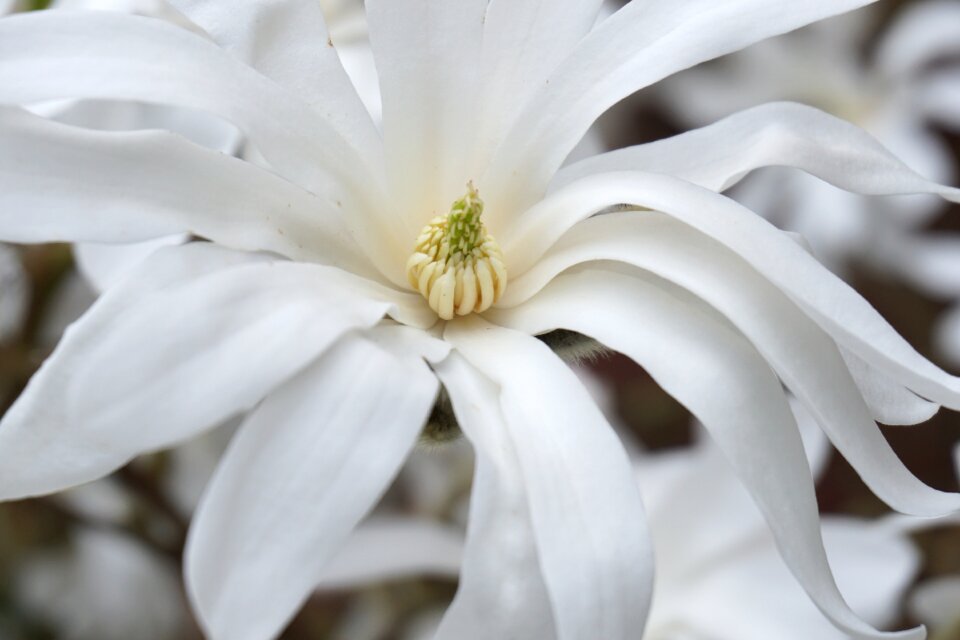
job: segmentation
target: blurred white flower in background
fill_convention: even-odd
[[[25,319],[29,301],[29,285],[18,252],[11,246],[0,243],[0,343],[14,335],[20,330]]]
[[[947,575],[927,580],[920,584],[913,592],[908,602],[910,611],[913,617],[929,627],[933,633],[932,637],[938,640],[952,640],[960,635],[960,575]],[[960,480],[960,444],[954,448],[954,460],[958,482]],[[960,519],[953,518],[953,526],[960,527]]]
[[[813,109],[791,104],[770,104],[675,138],[590,158],[556,173],[598,116],[627,95],[690,65],[866,3],[862,1],[634,2],[595,27],[600,0],[563,2],[382,0],[365,4],[382,95],[382,134],[350,82],[315,2],[178,0],[172,4],[210,37],[158,20],[114,13],[53,11],[0,19],[0,103],[15,105],[77,99],[156,102],[215,113],[238,126],[261,160],[248,163],[164,132],[90,130],[50,121],[10,105],[0,110],[0,238],[11,241],[135,242],[184,233],[210,241],[160,249],[101,297],[65,338],[0,424],[0,495],[10,499],[52,492],[103,476],[138,455],[180,443],[248,411],[202,498],[192,525],[185,563],[187,584],[201,623],[213,639],[256,640],[275,636],[315,587],[354,529],[389,486],[433,410],[441,379],[478,458],[459,593],[440,624],[439,637],[631,637],[645,623],[652,572],[641,501],[628,456],[581,384],[546,344],[562,329],[583,333],[634,359],[704,423],[760,507],[795,578],[837,626],[858,637],[880,637],[847,607],[832,579],[822,545],[812,478],[783,386],[793,391],[878,497],[908,514],[935,515],[960,508],[958,497],[923,486],[897,459],[873,421],[916,424],[942,405],[960,409],[960,383],[919,356],[869,305],[787,236],[716,191],[765,164],[797,166],[844,188],[874,195],[934,193],[956,201],[960,196],[911,172],[857,128]]]
[[[763,519],[714,444],[702,436],[699,442],[689,449],[645,455],[638,460],[638,473],[650,524],[657,566],[654,599],[644,640],[809,640],[844,640],[851,637],[832,626],[787,571]],[[888,628],[898,620],[903,595],[921,566],[919,555],[907,536],[876,521],[827,515],[823,517],[824,544],[841,590],[856,612],[878,628]],[[814,458],[823,456],[826,448],[815,444],[811,448]],[[822,469],[823,460],[812,460],[814,470]]]
[[[790,100],[812,105],[861,126],[918,172],[938,182],[954,181],[957,169],[950,150],[931,126],[960,127],[960,26],[960,4],[953,0],[929,0],[905,6],[864,53],[879,16],[876,6],[754,45],[727,57],[680,74],[656,87],[666,109],[685,126],[700,126],[769,100]],[[769,167],[736,186],[733,196],[786,230],[799,232],[811,243],[818,258],[842,276],[853,260],[896,273],[909,268],[914,255],[904,251],[907,236],[942,210],[942,204],[931,198],[915,197],[882,201],[850,194],[802,173]],[[931,66],[935,61],[952,61],[951,65]]]

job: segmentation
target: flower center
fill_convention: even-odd
[[[483,312],[499,299],[507,286],[507,274],[500,248],[496,241],[487,231],[481,219],[484,205],[472,183],[467,183],[468,191],[464,197],[454,202],[448,215],[436,217],[425,226],[418,237],[414,251],[406,264],[409,283],[420,292],[441,319],[450,320],[456,315],[466,315],[472,312]]]

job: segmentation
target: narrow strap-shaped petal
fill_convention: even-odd
[[[159,20],[110,12],[80,11],[43,11],[11,16],[0,23],[0,104],[27,104],[49,100],[81,98],[156,102],[214,113],[239,127],[283,176],[329,200],[354,205],[382,200],[382,183],[335,127],[301,99],[239,61],[203,37]]]
[[[587,271],[559,277],[531,301],[496,318],[523,332],[540,333],[556,328],[568,328],[590,336],[637,361],[668,392],[700,419],[731,462],[763,513],[788,566],[819,607],[839,627],[856,638],[904,637],[923,638],[923,629],[889,635],[872,629],[849,609],[834,582],[823,547],[813,483],[797,427],[777,377],[748,341],[703,304],[674,286],[652,284],[631,276]]]
[[[532,272],[512,283],[510,291],[524,296],[543,287],[554,275],[586,261],[619,261],[647,270],[688,290],[724,314],[755,346],[814,417],[840,451],[877,495],[897,510],[918,515],[940,515],[960,508],[960,496],[935,490],[920,482],[901,462],[878,429],[833,340],[790,299],[730,251],[693,230],[661,214],[609,214],[580,224]],[[496,312],[491,319],[500,320]],[[528,302],[515,308],[524,309]]]
[[[384,493],[412,448],[435,400],[439,382],[421,359],[397,356],[370,338],[353,334],[344,338],[317,362],[274,392],[253,412],[231,442],[199,506],[189,533],[185,562],[188,591],[210,640],[267,640],[275,638],[317,584],[324,565],[332,559],[358,523]]]
[[[326,590],[350,588],[411,576],[428,576],[457,579],[463,552],[463,533],[456,528],[423,518],[392,516],[374,517],[357,527],[332,560],[322,569],[319,581],[320,588]]]
[[[877,369],[873,368],[856,355],[841,347],[840,352],[848,369],[876,420],[881,423],[889,425],[912,425],[927,421],[935,415],[939,409],[939,405],[925,400],[897,383]]]
[[[594,638],[627,639],[644,627],[652,589],[651,551],[640,496],[624,449],[576,375],[541,342],[529,336],[491,325],[478,317],[468,317],[448,324],[444,336],[468,361],[500,387],[500,403],[509,437],[513,444],[526,490],[541,568],[555,616],[558,635],[562,640],[585,640]]]
[[[543,251],[576,222],[608,207],[624,203],[663,212],[695,228],[731,249],[794,300],[840,344],[902,385],[929,400],[948,407],[960,409],[960,379],[946,373],[917,352],[854,290],[828,271],[791,238],[757,215],[728,198],[671,176],[649,173],[632,172],[603,174],[578,181],[527,212],[504,243],[505,262],[520,275],[542,255]],[[501,301],[505,306],[516,288],[514,280]],[[951,190],[948,195],[960,194],[958,190]]]
[[[335,48],[331,45],[329,32],[319,2],[315,0],[229,0],[168,0],[170,4],[211,36],[215,42],[251,66],[293,92],[324,113],[327,119],[363,156],[372,170],[382,164],[382,148],[380,139],[369,113],[365,109],[341,64]]]
[[[476,77],[480,56],[486,0],[463,0],[455,2],[428,0],[368,0],[366,4],[371,42],[379,75],[383,104],[384,145],[391,189],[391,213],[407,222],[407,240],[412,246],[421,227],[435,215],[449,210],[450,204],[463,194],[466,181],[480,177],[471,173],[473,138],[476,134],[477,104],[483,101],[481,78]]]
[[[349,217],[303,189],[252,164],[194,144],[178,136],[162,132],[102,132],[76,128],[52,122],[16,108],[0,108],[0,238],[16,242],[78,242],[129,243],[189,232],[235,249],[272,251],[296,259],[324,262],[363,274],[376,273],[350,235]]]
[[[491,0],[485,15],[481,67],[483,90],[481,129],[475,140],[479,146],[477,160],[478,166],[484,166],[525,103],[595,24],[602,4],[602,0]]]
[[[784,166],[798,168],[845,190],[870,195],[888,195],[932,193],[957,201],[960,197],[957,191],[931,182],[914,172],[865,131],[852,124],[812,107],[795,103],[775,102],[740,111],[713,124],[658,141],[614,151],[587,159],[562,170],[552,186],[558,188],[583,177],[608,172],[638,170],[668,174],[716,191],[726,190],[756,169],[768,166]]]
[[[474,479],[471,495],[466,546],[457,594],[445,615],[436,636],[436,640],[479,640],[511,636],[552,640],[557,638],[553,612],[546,588],[533,532],[527,495],[517,454],[499,405],[499,388],[473,367],[459,353],[455,352],[436,367],[437,373],[450,395],[458,421],[476,451]]]
[[[275,262],[201,246],[161,249],[122,283],[102,296],[85,316],[67,331],[62,341],[0,423],[0,498],[9,499],[52,492],[105,475],[139,454],[176,444],[255,406],[271,390],[310,363],[347,330],[375,325],[392,306],[390,300],[363,297],[361,279],[343,280],[334,269],[310,265]]]
[[[488,177],[484,180],[491,211],[518,212],[539,198],[564,159],[600,115],[623,98],[675,72],[813,22],[869,4],[873,0],[813,0],[791,3],[773,3],[766,0],[684,0],[648,0],[630,3],[588,35],[526,105],[494,157]]]

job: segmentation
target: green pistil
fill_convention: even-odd
[[[447,219],[447,236],[451,254],[463,253],[468,254],[483,243],[485,236],[485,232],[481,219],[484,206],[474,185],[469,182],[467,194],[462,198],[454,202]]]

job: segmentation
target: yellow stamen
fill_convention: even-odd
[[[410,284],[421,293],[433,310],[444,320],[450,320],[456,315],[466,315],[473,312],[483,312],[498,300],[506,288],[507,274],[500,248],[496,241],[487,231],[481,219],[483,204],[475,187],[469,182],[467,194],[461,199],[454,202],[448,215],[436,217],[425,226],[418,237],[414,251],[407,263],[407,273]]]

